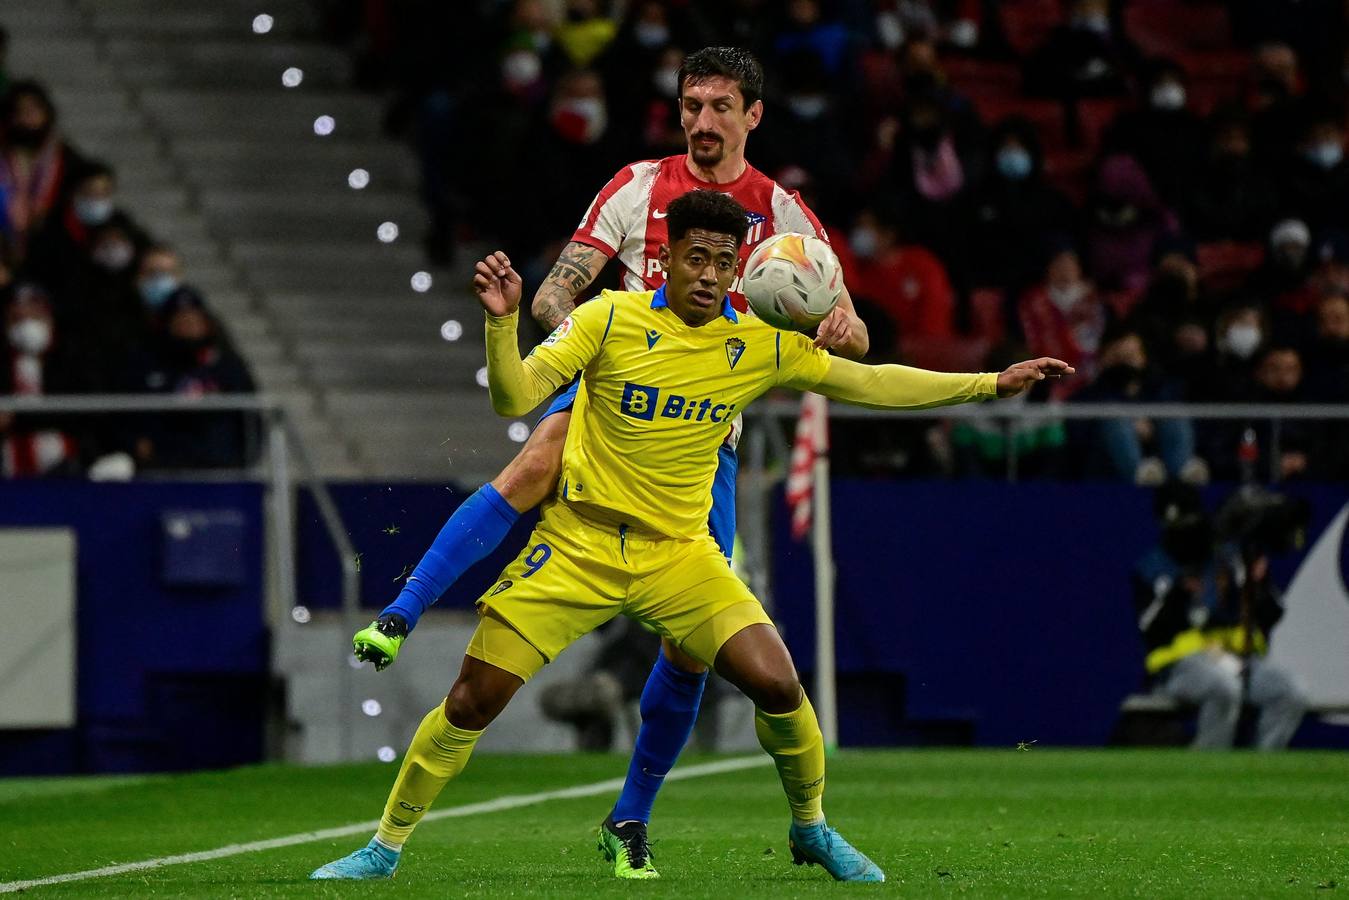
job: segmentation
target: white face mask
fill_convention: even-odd
[[[883,47],[890,50],[896,49],[904,42],[905,30],[899,15],[892,11],[884,11],[876,14],[875,25],[877,36]]]
[[[1224,348],[1233,355],[1244,360],[1251,358],[1262,341],[1262,334],[1260,328],[1254,325],[1246,324],[1237,324],[1229,327],[1224,334],[1223,339]]]
[[[638,44],[649,49],[664,46],[669,40],[669,31],[664,25],[657,23],[641,22],[635,25],[633,32],[634,37]]]
[[[13,323],[8,330],[8,338],[11,346],[22,353],[31,354],[40,354],[46,351],[50,345],[52,336],[52,327],[49,321],[38,319],[29,318]]]
[[[502,76],[508,87],[519,89],[527,87],[535,83],[542,75],[542,62],[536,53],[525,50],[518,50],[509,54],[503,59],[501,64]]]
[[[662,96],[673,99],[677,97],[679,85],[678,76],[679,68],[664,68],[654,71],[652,78],[652,85]]]
[[[1152,105],[1158,109],[1168,111],[1181,110],[1185,105],[1187,97],[1184,87],[1174,81],[1167,81],[1157,85],[1152,89],[1150,97]]]
[[[879,239],[875,230],[865,226],[858,226],[852,230],[849,236],[848,244],[856,256],[863,259],[869,259],[875,256],[879,246]]]
[[[585,131],[583,140],[587,143],[597,140],[603,133],[607,125],[607,110],[604,102],[601,98],[587,97],[570,99],[563,104],[562,109],[581,118],[585,123]]]
[[[788,98],[787,103],[792,112],[800,118],[810,120],[816,119],[826,111],[828,101],[823,95],[813,94],[806,95],[793,95]]]
[[[135,248],[131,243],[123,241],[115,241],[102,244],[94,250],[92,257],[95,263],[110,271],[121,271],[129,265],[135,256]]]
[[[1052,303],[1062,312],[1066,313],[1076,305],[1086,294],[1088,289],[1086,283],[1079,281],[1066,286],[1052,286],[1048,288],[1048,296]]]

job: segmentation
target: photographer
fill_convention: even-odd
[[[1270,578],[1268,555],[1292,548],[1305,521],[1305,509],[1292,501],[1259,491],[1242,491],[1228,500],[1214,524],[1204,512],[1196,492],[1175,485],[1158,490],[1157,506],[1162,525],[1161,543],[1137,564],[1133,575],[1136,614],[1147,651],[1145,665],[1152,684],[1179,701],[1200,706],[1194,749],[1231,749],[1243,700],[1260,708],[1255,744],[1259,750],[1286,748],[1301,721],[1307,703],[1290,675],[1263,660],[1269,635],[1283,614],[1279,589]]]

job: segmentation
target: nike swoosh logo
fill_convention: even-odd
[[[652,212],[652,217],[655,219],[662,219],[667,217],[668,213],[663,211],[656,210]]]

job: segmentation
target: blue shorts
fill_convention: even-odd
[[[709,515],[709,530],[724,555],[730,561],[733,551],[736,523],[735,489],[738,470],[738,458],[734,449],[724,443],[718,449],[718,465],[712,488],[712,505]],[[558,412],[570,411],[574,404],[580,380],[579,376],[557,396],[539,418],[538,423]]]

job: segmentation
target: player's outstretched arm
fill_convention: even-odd
[[[1019,363],[1000,373],[943,373],[897,365],[867,366],[837,357],[831,358],[823,377],[813,385],[790,379],[784,382],[789,386],[812,390],[837,400],[864,407],[883,409],[922,409],[1018,395],[1043,378],[1073,374],[1075,370],[1060,360],[1045,358]]]
[[[534,296],[531,311],[534,317],[546,331],[553,331],[576,307],[578,298],[594,280],[608,260],[608,256],[597,248],[577,241],[571,241],[565,246],[554,265]]]
[[[566,328],[560,326],[526,359],[520,358],[517,331],[519,303],[522,291],[522,281],[503,252],[496,251],[476,264],[473,286],[486,315],[486,331],[488,387],[494,410],[502,416],[522,415],[532,409],[586,366],[598,351],[600,340],[595,324],[607,325],[607,320],[597,320],[598,314],[612,315],[612,304],[594,303],[595,311],[578,313]]]

